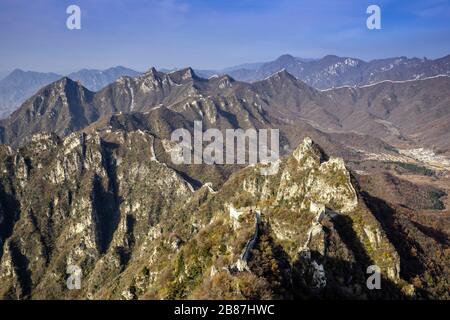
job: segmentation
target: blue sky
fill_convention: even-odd
[[[67,0],[0,0],[0,70],[21,69],[43,71],[68,72],[82,68],[104,68],[121,65],[144,71],[151,66],[168,68],[190,66],[197,68],[220,68],[248,62],[269,61],[286,52],[301,57],[314,58],[332,54],[369,59],[403,55],[434,58],[450,54],[450,0],[315,0],[311,1],[293,0]],[[380,5],[382,12],[382,30],[367,30],[366,25],[366,9],[371,4]],[[66,7],[72,4],[80,5],[82,30],[67,30],[66,25]]]

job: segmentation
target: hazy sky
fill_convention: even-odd
[[[0,70],[21,69],[43,71],[67,72],[83,68],[104,68],[121,65],[144,71],[151,66],[167,68],[189,66],[200,68],[219,68],[247,62],[267,61],[285,53],[308,58],[332,54],[369,59],[401,55],[434,58],[450,54],[450,0],[316,0],[310,1],[290,0],[83,0],[0,0]],[[371,4],[380,5],[382,12],[382,30],[367,30],[366,25],[366,9]],[[67,30],[66,25],[66,9],[71,3],[81,7],[81,30]]]

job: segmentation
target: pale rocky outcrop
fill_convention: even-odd
[[[314,144],[310,138],[305,138],[302,144],[294,150],[292,158],[288,160],[287,164],[281,176],[280,185],[277,194],[277,201],[289,201],[294,202],[303,199],[327,206],[341,212],[349,212],[356,208],[358,201],[355,189],[351,184],[350,175],[342,159],[338,158],[332,158],[327,161],[323,161],[324,156],[321,153],[320,149]],[[293,178],[297,176],[301,176],[301,180]]]

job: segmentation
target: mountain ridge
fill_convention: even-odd
[[[15,69],[0,81],[0,119],[8,116],[18,108],[23,102],[34,94],[43,87],[65,76],[54,73],[46,73],[30,71],[24,71],[20,69]],[[88,69],[83,69],[77,72],[71,73],[67,76],[76,81],[80,81],[93,92],[99,90],[123,75],[129,75],[138,76],[139,72],[123,67],[119,66],[104,70]]]
[[[257,69],[250,72],[242,70],[235,70],[230,74],[237,79],[247,81],[254,81],[259,80],[283,68],[285,68],[295,76],[313,87],[320,89],[325,89],[345,85],[363,85],[386,80],[406,80],[434,76],[438,74],[450,74],[450,55],[432,60],[426,59],[399,57],[380,59],[376,59],[368,61],[349,57],[341,57],[334,55],[327,55],[322,58],[309,61],[302,60],[286,53],[273,61],[265,63]]]
[[[450,75],[450,55],[432,60],[415,58],[399,57],[372,60],[368,61],[347,57],[341,57],[334,55],[327,55],[319,59],[308,59],[298,58],[285,53],[273,61],[258,63],[250,63],[239,66],[231,67],[220,70],[206,70],[196,69],[196,73],[203,78],[208,78],[218,75],[228,74],[236,80],[250,82],[261,80],[279,71],[284,69],[309,85],[318,89],[326,89],[343,86],[360,86],[375,83],[386,80],[401,81],[425,78],[442,74]],[[22,79],[22,84],[15,84],[7,79],[0,80],[0,118],[8,116],[14,110],[27,98],[41,87],[57,79],[56,74],[50,80],[46,79],[44,74],[36,73],[42,78],[34,85],[26,84],[26,79]],[[69,74],[68,76],[83,83],[90,91],[98,91],[116,80],[122,75],[136,76],[141,73],[122,66],[116,66],[105,70],[89,69],[84,69]],[[174,71],[163,69],[166,73]]]
[[[159,72],[154,68],[136,77],[123,76],[96,93],[85,93],[93,98],[86,107],[89,114],[84,122],[85,126],[105,116],[120,112],[145,112],[162,105],[186,113],[192,113],[189,117],[192,121],[197,116],[214,113],[217,118],[218,112],[229,112],[224,104],[226,99],[230,105],[236,104],[251,116],[249,120],[241,119],[241,125],[257,116],[262,122],[273,121],[287,125],[291,119],[304,119],[321,131],[349,133],[355,130],[362,134],[369,134],[401,147],[411,145],[420,145],[420,141],[433,141],[436,148],[448,150],[450,146],[443,137],[436,140],[439,128],[444,128],[449,115],[446,105],[446,86],[450,78],[445,75],[416,80],[398,81],[387,80],[375,84],[358,87],[347,86],[328,90],[316,90],[296,78],[284,69],[254,83],[244,83],[226,75],[205,79],[197,76],[194,70],[190,67],[167,73]],[[20,125],[13,125],[19,118],[34,114],[33,110],[43,97],[38,95],[26,101],[21,109],[29,111],[15,112],[11,118],[1,121],[3,142],[13,142],[15,136],[31,137],[27,134],[20,132]],[[391,112],[400,115],[412,108],[408,104],[411,99],[419,97],[419,92],[421,97],[416,103],[420,103],[421,107],[416,107],[414,112],[407,112],[410,118],[407,122],[400,116],[392,116]],[[56,95],[49,100],[53,104],[61,93],[50,90],[39,91]],[[373,101],[376,97],[378,110],[367,107],[369,98]],[[435,129],[425,134],[425,128],[433,123]],[[28,118],[26,127],[28,133],[30,121],[41,121],[39,117],[34,120]],[[433,91],[437,98],[429,100],[429,90]],[[187,111],[183,103],[193,103]],[[424,132],[424,136],[411,135],[415,132]],[[433,108],[424,108],[427,103],[433,103]],[[217,121],[211,118],[207,121]],[[50,128],[56,128],[56,123]],[[417,85],[419,90],[413,89]],[[263,118],[270,117],[270,121]]]

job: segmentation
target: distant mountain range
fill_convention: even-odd
[[[14,111],[22,103],[39,89],[44,86],[60,78],[60,75],[53,73],[44,73],[28,71],[24,71],[17,69],[0,81],[0,118],[4,118]]]
[[[280,70],[285,69],[294,76],[311,86],[320,89],[324,89],[341,86],[350,85],[350,86],[371,84],[385,80],[402,80],[419,79],[439,75],[450,75],[450,55],[439,59],[434,60],[400,57],[375,60],[367,62],[359,59],[329,55],[317,60],[307,60],[294,57],[290,55],[283,55],[274,61],[265,63],[255,68],[240,68],[232,70],[229,74],[235,79],[243,81],[255,81],[263,79]]]
[[[371,84],[386,80],[393,80],[397,81],[417,79],[421,79],[438,75],[450,75],[450,55],[435,60],[403,57],[398,57],[365,61],[356,58],[328,55],[320,59],[307,59],[285,54],[270,62],[249,63],[219,70],[195,70],[199,76],[206,78],[216,75],[222,75],[227,74],[237,80],[251,82],[262,80],[283,69],[312,87],[319,89],[327,89],[342,86],[357,86]],[[160,70],[166,72],[172,70]]]
[[[309,125],[309,130],[334,135],[338,133],[367,135],[382,140],[395,146],[414,147],[425,146],[446,152],[450,150],[450,139],[448,127],[450,120],[450,76],[438,76],[420,80],[402,81],[387,81],[357,88],[347,87],[325,90],[314,89],[284,70],[278,72],[265,79],[251,83],[237,81],[227,75],[206,79],[199,77],[191,68],[165,73],[153,69],[136,77],[124,76],[95,93],[67,77],[61,79],[41,89],[7,119],[0,121],[0,142],[19,145],[30,139],[33,134],[40,132],[53,132],[62,136],[81,129],[100,119],[119,113],[143,113],[162,108],[169,124],[179,117],[169,115],[174,111],[185,115],[185,121],[190,121],[199,115],[214,127],[238,127],[245,128],[249,126],[264,127],[268,124],[283,128],[286,139],[299,126]],[[130,118],[134,126],[144,129],[143,124],[148,120]],[[295,146],[299,141],[294,139],[290,145]]]
[[[113,82],[122,76],[128,76],[132,77],[136,76],[140,74],[140,72],[121,66],[110,68],[105,70],[87,69],[83,69],[77,72],[71,73],[67,76],[72,80],[79,81],[88,89],[92,91],[97,91],[105,87],[109,84]]]
[[[325,89],[342,86],[357,86],[371,84],[386,80],[394,80],[398,81],[416,79],[421,79],[438,75],[450,75],[450,55],[445,57],[433,60],[401,57],[373,60],[368,62],[354,58],[329,55],[319,59],[304,59],[285,54],[271,62],[248,63],[219,70],[211,70],[195,69],[196,74],[203,78],[227,74],[237,80],[248,82],[261,80],[283,69],[310,86],[319,89]],[[0,118],[5,118],[40,88],[62,77],[62,75],[51,73],[27,72],[17,69],[0,81]],[[85,69],[66,75],[73,80],[80,81],[86,88],[92,91],[98,91],[122,76],[137,76],[141,72],[119,66],[105,70]],[[177,70],[161,69],[162,72],[169,72]]]
[[[52,73],[45,73],[29,71],[25,71],[16,69],[0,81],[0,118],[4,118],[18,108],[22,103],[39,89],[63,77],[63,75]],[[137,76],[139,72],[123,67],[119,66],[118,67],[110,68],[106,70],[91,70],[85,69],[69,74],[69,77],[74,80],[79,81],[87,88],[93,91],[97,91],[116,80],[121,76]]]

